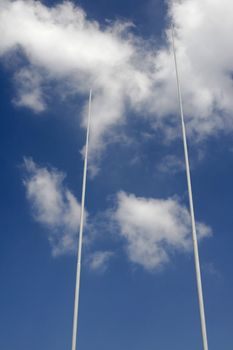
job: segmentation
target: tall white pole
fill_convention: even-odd
[[[203,348],[204,350],[208,350],[208,345],[207,336],[205,315],[203,295],[201,275],[199,255],[197,237],[194,210],[192,191],[191,179],[189,161],[187,142],[186,134],[186,130],[184,120],[183,108],[181,90],[179,75],[176,53],[174,34],[174,28],[172,28],[172,41],[174,58],[176,75],[177,86],[179,103],[182,129],[182,133],[184,150],[185,161],[187,182],[188,190],[190,211],[192,228],[192,233],[194,252],[194,256],[196,275],[199,306],[201,325],[202,336]]]
[[[90,126],[91,112],[92,90],[90,90],[89,98],[88,113],[87,129],[86,136],[86,143],[85,150],[84,167],[83,174],[82,193],[81,210],[80,221],[80,228],[79,232],[78,251],[77,262],[76,279],[75,296],[74,307],[73,326],[72,345],[72,350],[76,350],[77,337],[78,321],[79,302],[80,286],[81,259],[82,249],[82,243],[84,223],[84,214],[85,202],[86,186],[87,170],[88,150],[89,140]]]

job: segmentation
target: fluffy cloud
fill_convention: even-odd
[[[77,240],[80,217],[80,205],[77,201],[74,196],[63,184],[64,174],[54,169],[48,170],[48,169],[37,166],[32,159],[25,158],[24,165],[27,173],[24,182],[25,188],[26,186],[27,197],[31,206],[34,219],[43,225],[48,228],[48,237],[52,247],[52,251],[55,256],[74,251],[77,244]]]
[[[65,84],[64,92],[86,94],[91,85],[94,90],[92,128],[90,150],[91,160],[96,159],[107,143],[115,138],[116,127],[125,123],[129,108],[140,116],[150,119],[154,128],[161,128],[166,131],[167,137],[177,137],[177,101],[173,59],[171,47],[170,30],[166,30],[164,47],[153,47],[151,43],[134,35],[130,29],[131,24],[118,21],[103,26],[88,18],[84,11],[69,2],[64,2],[53,7],[48,7],[37,1],[29,0],[1,0],[0,5],[0,55],[25,55],[27,63],[22,67],[17,67],[16,78],[19,89],[16,103],[30,107],[39,112],[46,107],[42,86],[44,80]],[[233,65],[233,52],[230,34],[233,30],[232,14],[233,5],[231,0],[214,1],[208,0],[184,0],[180,1],[168,1],[168,17],[174,23],[178,58],[186,118],[190,135],[194,135],[196,140],[220,131],[232,129],[233,91],[232,77]]]
[[[64,184],[65,175],[61,172],[55,169],[49,169],[40,167],[30,158],[24,158],[24,167],[26,171],[24,182],[26,189],[27,198],[31,206],[33,217],[36,221],[46,227],[48,236],[52,249],[53,256],[57,256],[65,254],[74,253],[77,247],[77,243],[80,220],[80,216],[81,208],[79,203],[72,193],[68,190]],[[111,251],[93,251],[90,249],[94,242],[93,237],[89,237],[93,230],[90,222],[86,222],[85,229],[87,234],[86,241],[85,241],[89,248],[87,252],[85,261],[93,271],[105,272],[107,268],[109,261],[115,254]],[[87,218],[87,211],[85,214]]]
[[[133,262],[141,265],[148,270],[153,270],[158,268],[169,262],[171,256],[175,251],[190,252],[192,248],[192,240],[189,214],[186,208],[181,205],[176,199],[170,198],[165,200],[163,199],[139,198],[134,195],[120,192],[117,198],[117,207],[112,216],[118,224],[120,231],[126,242],[129,259]],[[202,223],[198,223],[197,227],[199,239],[211,235],[211,229]]]
[[[120,233],[120,236],[124,238],[128,255],[130,261],[141,265],[148,270],[153,270],[169,262],[171,256],[175,251],[188,252],[192,249],[192,244],[189,212],[176,199],[170,198],[166,200],[162,199],[138,198],[134,195],[123,192],[119,192],[117,196],[117,202],[116,209],[102,213],[102,222],[101,215],[97,215],[100,227],[105,231],[112,231]],[[53,256],[74,252],[77,245],[77,238],[80,216],[80,205],[72,193],[67,189],[63,183],[64,179],[64,174],[55,169],[50,169],[39,167],[31,158],[25,158],[24,163],[26,174],[24,181],[28,200],[31,206],[34,219],[47,228],[48,238],[51,244]],[[111,251],[99,251],[93,252],[89,249],[87,256],[86,261],[92,270],[105,271],[110,258],[115,254]],[[197,226],[199,238],[205,237],[211,235],[211,228],[199,222]],[[86,226],[90,236],[92,230],[91,221]],[[94,244],[93,236],[89,243],[89,247]],[[114,224],[117,223],[117,230]],[[91,218],[94,223],[95,218]]]
[[[33,108],[37,111],[44,108],[42,97],[37,84],[35,90],[35,79],[24,79],[26,75],[31,76],[32,68],[36,76],[41,75],[42,79],[61,81],[66,82],[66,91],[82,94],[86,94],[90,87],[94,89],[92,129],[92,135],[90,149],[92,155],[103,148],[106,141],[103,137],[115,124],[121,123],[125,113],[125,99],[131,98],[134,104],[138,104],[148,93],[150,81],[133,60],[139,61],[135,54],[134,38],[128,34],[129,23],[116,22],[102,29],[97,22],[88,20],[83,10],[79,7],[75,7],[69,2],[65,2],[52,8],[48,8],[40,2],[19,0],[14,1],[2,0],[0,4],[0,30],[3,34],[0,46],[1,55],[23,52],[30,65],[23,68],[24,74],[21,80],[20,104]],[[28,86],[31,80],[33,94],[28,94]],[[27,68],[30,72],[26,73]]]
[[[169,15],[175,27],[177,51],[182,84],[184,106],[189,132],[196,136],[201,138],[214,133],[220,130],[232,129],[232,112],[233,104],[232,100],[233,86],[232,76],[233,66],[233,53],[230,34],[233,29],[233,24],[231,16],[233,9],[233,3],[229,0],[218,1],[204,0],[184,0],[180,1],[170,1],[169,10]],[[161,50],[157,58],[162,83],[164,86],[163,92],[167,97],[167,102],[173,95],[172,86],[170,83],[174,67],[171,63],[171,49],[171,42],[169,35],[168,40],[169,46],[167,50]],[[164,111],[166,114],[166,108],[170,108],[171,113],[174,106],[169,102]]]

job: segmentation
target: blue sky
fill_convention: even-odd
[[[93,87],[93,107],[86,209],[87,218],[85,231],[81,283],[78,348],[99,350],[116,349],[176,350],[201,348],[201,339],[186,183],[174,71],[170,42],[169,23],[174,23],[189,144],[194,200],[199,236],[199,243],[205,301],[209,348],[231,350],[233,345],[233,319],[232,242],[233,114],[232,95],[233,51],[231,47],[232,12],[233,6],[230,0],[212,3],[206,0],[162,1],[83,1],[71,4],[51,1],[41,3],[3,0],[0,3],[0,55],[1,117],[0,140],[1,180],[0,311],[0,348],[6,350],[61,350],[71,348],[71,344],[77,237],[79,222],[83,161],[81,151],[85,142],[86,107],[89,87]]]

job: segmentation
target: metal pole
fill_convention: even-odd
[[[80,227],[79,233],[78,250],[77,262],[76,279],[75,296],[74,307],[73,326],[72,345],[72,350],[76,350],[77,337],[78,321],[79,302],[80,286],[81,259],[82,249],[83,228],[84,226],[84,214],[85,200],[86,188],[87,168],[88,150],[89,140],[90,126],[91,112],[92,90],[90,90],[89,99],[88,113],[88,117],[86,137],[85,155],[84,162],[83,178],[82,189],[82,199],[81,204]]]
[[[208,350],[208,345],[207,336],[205,315],[203,295],[201,275],[199,255],[197,238],[195,218],[194,211],[191,180],[189,161],[187,142],[186,134],[186,130],[184,120],[184,119],[181,90],[179,75],[176,53],[174,34],[174,28],[172,28],[172,39],[173,51],[175,66],[177,87],[181,121],[182,128],[182,132],[184,151],[186,171],[189,200],[192,229],[192,233],[194,252],[194,257],[196,274],[197,288],[198,294],[199,306],[201,325],[202,336],[203,348],[204,350]]]

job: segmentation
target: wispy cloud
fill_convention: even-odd
[[[73,252],[76,246],[80,217],[80,205],[74,196],[66,187],[63,182],[64,182],[65,175],[56,169],[48,169],[44,167],[40,167],[30,158],[24,158],[24,165],[26,172],[24,183],[26,190],[28,200],[31,206],[32,213],[35,220],[46,227],[48,236],[52,249],[53,256],[59,255],[71,252]]]
[[[168,155],[167,157],[166,155],[158,165],[158,170],[161,172],[166,173],[170,173],[174,174],[178,172],[183,171],[185,168],[184,160],[174,155]]]
[[[170,32],[165,30],[165,42],[163,47],[157,47],[132,33],[130,23],[115,21],[104,26],[88,18],[83,10],[69,2],[65,2],[50,8],[37,1],[15,0],[17,1],[2,0],[0,4],[0,30],[2,34],[0,45],[0,56],[23,53],[27,59],[22,66],[16,66],[16,75],[20,81],[17,100],[19,105],[24,105],[32,108],[38,112],[46,108],[43,91],[43,81],[55,81],[60,84],[65,83],[64,92],[85,94],[92,85],[94,89],[92,131],[90,150],[91,160],[98,158],[106,143],[113,139],[115,127],[125,123],[129,109],[143,118],[149,118],[154,128],[162,128],[170,138],[176,137],[178,132],[173,117],[177,112],[177,101],[173,61],[171,47]],[[232,129],[233,91],[232,75],[233,65],[233,52],[229,34],[233,29],[231,14],[233,10],[231,1],[213,2],[206,0],[168,1],[168,15],[175,25],[177,52],[180,69],[185,112],[187,116],[188,131],[198,139],[222,130]]]
[[[140,265],[149,270],[155,270],[169,262],[174,252],[190,252],[192,248],[192,240],[190,222],[190,217],[188,211],[184,206],[180,204],[178,200],[173,198],[163,199],[157,199],[137,197],[132,194],[128,194],[124,192],[119,192],[117,198],[117,204],[116,209],[113,213],[113,217],[116,221],[120,229],[120,233],[126,242],[126,248],[130,261]],[[207,237],[211,234],[211,228],[202,223],[197,223],[199,239]]]
[[[219,269],[218,271],[218,269],[213,262],[207,262],[205,263],[204,263],[202,267],[204,272],[210,276],[212,276],[215,280],[219,280],[223,278],[222,274],[221,273]]]
[[[113,256],[114,258],[114,252],[110,251],[97,251],[90,254],[89,255],[87,260],[88,262],[88,264],[91,270],[95,271],[104,272],[107,270],[109,263],[110,260]]]
[[[22,106],[27,107],[32,109],[36,112],[42,112],[46,109],[46,105],[45,100],[43,96],[43,92],[41,88],[41,76],[37,72],[32,69],[26,68],[20,70],[15,74],[15,78],[16,86],[18,87],[17,92],[17,97],[12,101],[18,106]]]

